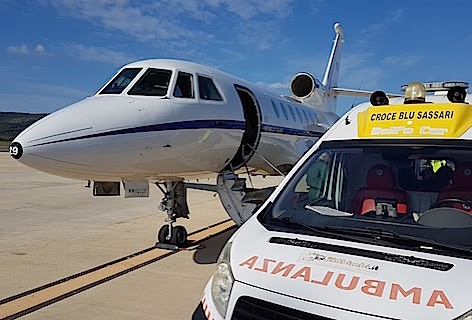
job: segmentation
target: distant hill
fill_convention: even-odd
[[[47,115],[48,114],[32,114],[28,113],[6,112],[0,112],[0,141],[10,141],[14,139],[17,135],[27,127],[36,121]]]

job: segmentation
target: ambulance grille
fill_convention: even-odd
[[[251,297],[244,296],[239,298],[233,312],[232,320],[333,320],[335,319],[315,315],[298,310]]]

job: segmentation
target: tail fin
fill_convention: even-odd
[[[322,82],[329,94],[331,89],[338,86],[341,55],[341,50],[344,43],[344,32],[342,27],[339,23],[335,23],[334,28],[336,35],[327,67],[326,72],[324,76],[323,82]]]
[[[336,34],[324,78],[322,82],[310,74],[305,72],[299,73],[293,77],[290,86],[292,97],[304,103],[306,103],[326,113],[336,113],[336,102],[338,93],[335,89],[338,85],[341,54],[341,48],[344,43],[344,33],[343,29],[339,23],[334,24],[334,30]]]

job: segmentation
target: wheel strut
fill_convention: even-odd
[[[181,190],[184,186],[182,181],[165,181],[163,189],[157,182],[156,184],[164,195],[158,207],[160,211],[165,211],[167,216],[165,219],[166,224],[159,229],[157,237],[158,243],[156,244],[168,244],[175,245],[180,247],[185,245],[187,242],[187,232],[185,227],[179,225],[174,227],[173,225],[178,217],[184,217],[188,218],[188,208],[186,204],[185,193],[185,189]],[[176,196],[176,189],[178,189],[178,193]],[[176,197],[182,197],[177,199]]]

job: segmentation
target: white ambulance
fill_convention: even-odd
[[[415,82],[406,87],[404,97],[389,99],[382,91],[375,92],[369,102],[358,105],[343,116],[300,161],[256,214],[237,230],[222,251],[214,274],[206,286],[201,303],[193,315],[194,319],[290,319],[343,320],[366,319],[472,320],[472,108],[467,102],[466,91],[468,83],[460,82],[426,83]],[[427,95],[425,91],[436,91]]]

